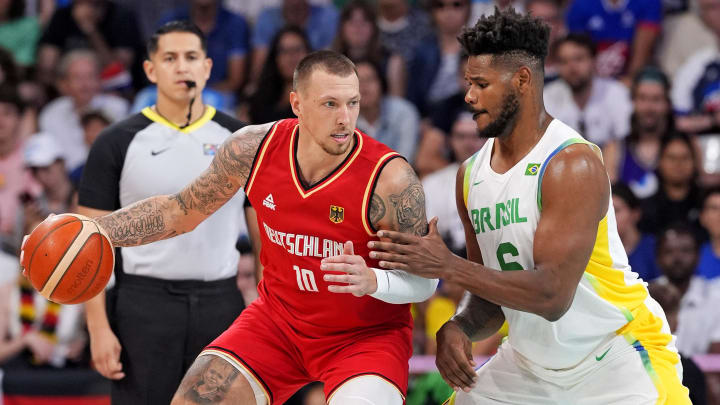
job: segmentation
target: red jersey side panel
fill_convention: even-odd
[[[322,181],[307,189],[300,180],[295,155],[299,133],[297,118],[277,122],[261,147],[246,189],[251,203],[256,210],[262,240],[261,261],[264,266],[263,279],[259,286],[259,293],[268,304],[296,330],[310,337],[348,334],[372,328],[411,328],[409,305],[392,305],[368,296],[358,298],[350,294],[331,293],[320,269],[321,258],[342,254],[344,241],[353,241],[355,254],[362,255],[369,267],[379,267],[376,261],[368,258],[367,241],[377,240],[367,219],[367,210],[375,179],[386,162],[399,155],[384,145],[358,131],[355,132],[355,146],[344,162]]]

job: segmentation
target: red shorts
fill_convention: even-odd
[[[246,308],[230,327],[207,347],[203,353],[219,351],[236,362],[235,366],[243,368],[254,376],[259,384],[266,392],[270,405],[282,404],[300,388],[310,382],[319,381],[324,382],[324,391],[327,398],[346,381],[359,375],[376,375],[392,383],[405,396],[408,380],[408,362],[412,353],[411,340],[411,328],[376,328],[364,331],[320,337],[310,337],[295,329],[269,307],[260,297]]]

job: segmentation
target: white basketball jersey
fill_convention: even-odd
[[[645,284],[630,270],[627,257],[617,232],[614,212],[611,199],[607,214],[599,224],[597,236],[590,260],[579,284],[571,307],[558,321],[552,322],[532,313],[502,307],[509,326],[509,341],[513,348],[532,362],[546,369],[562,369],[576,365],[602,343],[612,338],[636,316],[647,295]],[[551,122],[543,136],[529,153],[512,168],[503,174],[495,173],[490,166],[494,140],[490,140],[468,161],[464,181],[464,197],[469,216],[472,222],[485,266],[500,271],[534,271],[533,249],[535,232],[542,213],[541,185],[545,169],[553,156],[566,147],[578,143],[586,144],[597,151],[597,147],[589,143],[570,127],[556,119]],[[557,238],[571,238],[574,236],[558,234]]]

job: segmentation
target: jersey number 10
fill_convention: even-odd
[[[295,269],[298,286],[301,291],[318,292],[318,289],[315,280],[314,274],[311,270],[305,269],[301,269],[295,265],[293,267],[294,271]]]

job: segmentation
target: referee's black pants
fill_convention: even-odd
[[[108,309],[113,327],[122,347],[121,360],[125,377],[120,380],[113,380],[111,396],[113,405],[162,405],[169,404],[186,371],[203,348],[230,326],[244,308],[243,298],[236,286],[235,278],[209,282],[195,281],[170,281],[146,277],[121,274],[114,292],[114,302],[109,303]]]

